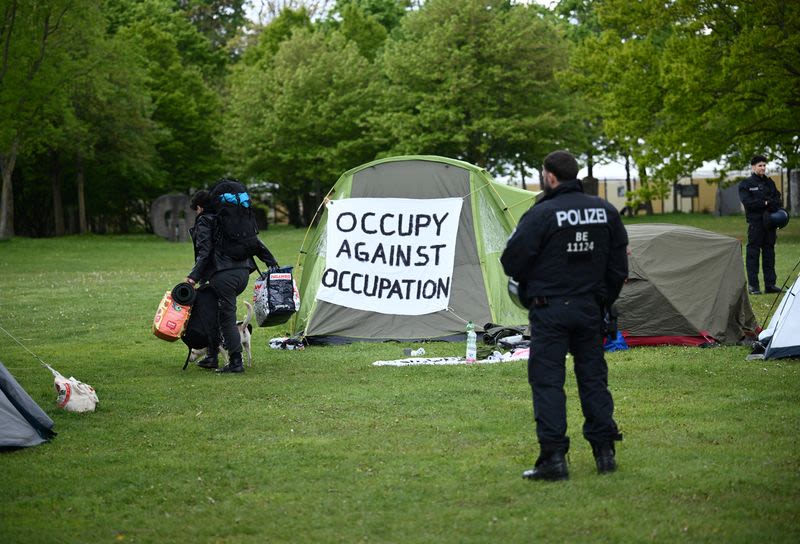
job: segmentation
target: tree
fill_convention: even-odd
[[[149,0],[144,4],[151,9],[144,12],[133,11],[142,15],[132,22],[126,23],[118,30],[128,39],[135,38],[138,42],[147,69],[148,90],[152,103],[151,119],[158,125],[160,137],[156,145],[159,157],[157,167],[164,171],[165,188],[184,191],[222,175],[225,170],[218,141],[222,124],[222,103],[219,95],[210,81],[213,77],[213,65],[198,63],[197,59],[205,58],[197,52],[203,50],[207,41],[189,25],[182,14],[171,11],[163,0]],[[191,43],[198,47],[186,47]]]
[[[0,240],[14,236],[14,208],[13,173],[20,153],[36,149],[50,133],[49,122],[61,116],[68,99],[66,84],[73,75],[74,64],[69,57],[69,50],[103,29],[98,24],[98,4],[90,0],[55,0],[43,3],[20,2],[16,0],[7,0],[2,3],[2,23],[0,27],[0,46],[2,53],[0,64],[0,117],[4,120],[0,127],[0,169],[2,173],[2,189],[0,193]]]
[[[326,15],[335,0],[252,0],[257,9],[257,17],[259,23],[267,23],[278,17],[280,14],[286,10],[298,11],[303,10],[307,12],[311,18],[318,18]]]
[[[357,46],[338,32],[328,33],[299,29],[281,44],[273,59],[264,66],[256,64],[240,66],[233,75],[229,113],[226,125],[226,152],[238,162],[248,176],[279,183],[278,198],[289,206],[292,223],[298,226],[307,225],[321,197],[343,171],[373,158],[375,154],[374,143],[367,130],[367,115],[374,105],[374,94],[368,87],[377,76],[375,69],[359,52]],[[298,198],[304,202],[305,215],[301,217]]]
[[[578,132],[579,148],[585,158],[589,177],[594,178],[593,169],[594,165],[618,157],[622,151],[615,142],[607,137],[604,130],[599,97],[603,90],[598,88],[598,82],[592,77],[587,75],[580,66],[583,59],[576,51],[585,40],[600,35],[601,30],[593,0],[562,0],[553,8],[565,31],[566,37],[571,46],[570,51],[570,62],[568,67],[556,74],[557,79],[564,89],[569,91],[572,96],[570,114]]]
[[[431,0],[418,11],[407,14],[386,45],[381,61],[385,85],[382,108],[374,117],[375,133],[385,139],[386,154],[437,154],[462,159],[497,172],[513,164],[538,165],[544,155],[555,148],[569,145],[574,140],[574,127],[562,122],[568,108],[553,74],[565,65],[568,52],[554,26],[538,7],[512,4],[499,0]]]
[[[179,10],[185,13],[195,28],[209,40],[213,49],[219,51],[224,50],[229,42],[235,37],[238,32],[246,23],[245,0],[176,0]]]
[[[606,133],[614,139],[631,141],[632,154],[640,167],[649,167],[654,179],[671,180],[689,173],[706,161],[729,160],[741,165],[741,157],[757,151],[773,152],[787,167],[799,164],[797,127],[800,122],[800,51],[797,37],[800,30],[800,4],[786,0],[744,1],[679,0],[670,2],[646,0],[634,3],[617,0],[609,0],[598,5],[597,12],[602,35],[587,40],[578,54],[588,74],[600,83]]]
[[[355,6],[364,14],[372,17],[389,32],[398,27],[400,22],[411,6],[410,0],[336,0],[335,6],[333,11],[342,15],[348,6]]]

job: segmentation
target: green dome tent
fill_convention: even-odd
[[[532,205],[537,194],[495,182],[485,170],[465,162],[436,156],[401,156],[374,161],[345,172],[334,185],[319,222],[308,230],[297,265],[301,306],[293,321],[294,334],[303,334],[310,343],[397,340],[407,341],[463,339],[466,321],[473,321],[479,329],[486,323],[517,325],[527,323],[527,313],[513,304],[507,292],[507,280],[499,260],[507,239],[523,213]]]

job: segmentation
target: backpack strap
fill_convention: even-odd
[[[184,364],[182,370],[184,370],[185,371],[188,365],[192,350],[191,348],[188,348],[188,353]]]

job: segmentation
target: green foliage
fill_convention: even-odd
[[[182,373],[185,346],[157,340],[149,328],[162,293],[184,277],[192,258],[190,244],[173,244],[148,236],[85,236],[54,239],[13,239],[0,247],[0,324],[56,369],[97,387],[100,403],[95,414],[72,414],[56,409],[51,374],[0,330],[1,361],[54,421],[58,436],[49,444],[0,455],[3,466],[0,527],[4,543],[63,542],[436,542],[742,542],[794,543],[799,539],[796,431],[800,410],[797,361],[745,361],[747,348],[640,348],[609,354],[609,382],[624,440],[618,446],[619,472],[608,476],[596,476],[589,446],[580,436],[582,421],[573,369],[567,371],[568,421],[572,442],[569,481],[555,484],[527,482],[519,474],[534,463],[537,451],[525,361],[469,366],[392,368],[371,366],[372,361],[401,358],[405,344],[385,343],[309,348],[302,352],[269,350],[267,340],[284,333],[280,327],[253,331],[254,366],[240,376],[218,376],[193,367]],[[283,264],[293,262],[304,232],[272,226],[263,238]],[[746,228],[742,217],[678,214],[667,219],[741,236]],[[791,223],[778,237],[778,273],[785,278],[800,253],[800,224]],[[463,355],[463,344],[428,343],[425,351],[434,356]],[[751,297],[761,320],[773,297]]]
[[[231,40],[235,37],[246,21],[245,11],[244,7],[246,0],[176,0],[177,5],[199,32],[209,40],[214,51],[223,51]]]
[[[254,42],[245,51],[242,59],[244,63],[250,65],[256,63],[264,65],[269,63],[280,47],[281,43],[289,38],[295,29],[304,29],[311,31],[313,27],[308,12],[304,7],[297,10],[285,9],[267,25],[260,29]]]
[[[567,106],[554,79],[553,73],[565,65],[567,52],[556,29],[534,9],[501,1],[457,0],[435,0],[425,4],[419,11],[405,16],[398,31],[387,44],[381,61],[386,84],[382,108],[373,121],[379,133],[387,135],[390,148],[385,153],[437,154],[462,159],[490,169],[499,169],[506,163],[521,159],[527,165],[537,164],[546,153],[556,147],[567,147],[570,142],[570,126],[560,124]]]
[[[296,202],[297,197],[313,192],[327,191],[343,171],[371,159],[375,155],[374,143],[367,130],[366,117],[374,102],[374,93],[370,92],[369,85],[376,77],[375,68],[359,52],[357,46],[338,32],[327,33],[298,30],[282,44],[268,66],[241,65],[234,74],[229,113],[226,128],[226,154],[233,157],[247,175],[280,183],[280,198]]]
[[[597,84],[595,94],[600,101],[607,135],[616,140],[629,142],[631,153],[639,167],[648,167],[666,179],[675,179],[699,167],[705,161],[727,158],[741,165],[743,157],[758,151],[772,152],[784,165],[793,166],[798,163],[798,144],[795,128],[800,120],[799,94],[800,52],[796,44],[800,24],[800,7],[797,3],[774,0],[759,2],[683,0],[667,3],[651,0],[632,3],[620,0],[609,0],[597,5],[597,14],[602,34],[585,39],[574,58],[574,64]]]
[[[333,11],[343,15],[350,6],[359,8],[357,9],[366,15],[372,17],[389,32],[398,27],[402,19],[411,5],[411,0],[336,0],[335,7]]]
[[[342,16],[343,20],[340,26],[340,31],[347,39],[356,43],[362,56],[373,62],[379,49],[386,40],[388,33],[375,16],[366,13],[355,3],[353,2],[346,5],[342,10]]]
[[[156,146],[159,158],[156,166],[164,172],[166,180],[165,189],[185,191],[191,187],[202,186],[224,173],[218,141],[222,122],[220,97],[204,78],[203,64],[198,64],[199,51],[207,41],[182,16],[167,9],[167,0],[149,0],[141,6],[141,16],[119,31],[132,40],[137,40],[147,68],[149,92],[153,106],[151,118],[157,125],[159,136]],[[189,47],[186,43],[194,43],[199,47]]]

